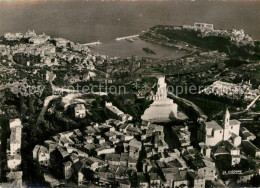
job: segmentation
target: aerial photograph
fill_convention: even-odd
[[[0,188],[97,188],[101,187],[118,188],[222,188],[260,187],[260,0],[0,0]]]

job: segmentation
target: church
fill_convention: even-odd
[[[158,77],[157,90],[156,95],[152,96],[153,102],[150,106],[150,107],[146,109],[144,113],[141,117],[142,121],[143,120],[154,122],[166,122],[171,120],[172,119],[177,118],[178,115],[177,112],[178,105],[174,103],[172,99],[167,98],[167,85],[165,82],[165,77],[160,77],[159,79]]]
[[[221,126],[215,121],[211,121],[202,123],[201,127],[200,127],[198,135],[200,140],[204,142],[207,146],[214,146],[218,144],[219,142],[224,141],[229,141],[235,146],[239,146],[241,143],[241,137],[239,136],[240,126],[240,122],[236,120],[230,120],[230,114],[227,108],[223,119],[223,126]]]

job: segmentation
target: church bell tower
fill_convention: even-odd
[[[230,136],[229,137],[229,133],[230,131],[229,132],[230,125],[229,127],[230,123],[229,120],[230,122],[230,114],[228,109],[226,109],[226,111],[224,115],[223,122],[224,133],[223,136],[223,140],[228,140]]]

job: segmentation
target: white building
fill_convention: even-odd
[[[217,176],[216,171],[215,163],[208,158],[204,158],[203,161],[205,165],[205,167],[198,169],[198,174],[200,174],[204,176],[205,178],[205,180],[210,180],[214,181],[215,180]]]
[[[10,125],[11,134],[10,137],[10,151],[7,152],[7,165],[9,169],[14,170],[18,168],[20,166],[21,162],[22,161],[20,152],[21,148],[22,129],[21,119],[11,119],[9,123]]]
[[[209,121],[211,122],[204,122],[206,123],[202,124],[201,131],[202,137],[202,141],[204,141],[207,146],[214,146],[218,143],[223,140],[223,129],[218,123],[214,121]]]
[[[194,27],[196,28],[203,29],[208,29],[213,30],[214,28],[213,29],[213,24],[201,23],[194,23]]]
[[[228,141],[226,147],[230,153],[231,157],[231,165],[233,166],[239,164],[241,160],[240,149],[239,147],[235,147],[232,143]]]
[[[224,125],[223,124],[224,129],[224,133],[223,138],[224,142],[225,140],[229,140],[231,139],[234,146],[239,146],[241,143],[241,137],[239,136],[240,126],[240,122],[236,120],[230,120],[230,114],[227,108],[226,111],[223,121]]]
[[[41,145],[36,145],[33,150],[33,159],[37,160],[36,159],[38,158],[38,153],[40,146]]]
[[[96,149],[97,155],[99,155],[106,154],[115,153],[115,148],[98,148]]]
[[[21,121],[20,119],[11,119],[10,122],[10,128],[11,132],[10,141],[10,155],[14,155],[18,153],[20,153],[21,145],[22,130],[22,126]]]
[[[137,139],[132,139],[129,143],[129,156],[134,159],[137,160],[139,156],[139,152],[140,152],[142,147],[142,143],[141,142],[136,140]]]
[[[48,36],[44,34],[40,35],[38,35],[34,36],[29,39],[29,42],[37,45],[45,43],[46,41],[50,39],[50,36]]]
[[[210,158],[211,154],[211,148],[204,143],[202,142],[200,143],[199,144],[201,150],[200,151],[203,156]]]
[[[33,158],[38,161],[40,165],[45,166],[49,166],[50,162],[50,156],[49,151],[46,147],[38,145],[36,145],[33,151]]]
[[[23,38],[23,34],[21,33],[5,33],[4,35],[4,39],[10,41],[21,40]]]
[[[57,47],[66,47],[69,42],[68,40],[61,38],[54,38],[55,44]]]
[[[252,141],[256,139],[256,136],[252,133],[248,131],[249,130],[244,127],[241,127],[240,132],[241,130],[242,137],[243,139],[248,141]]]
[[[129,135],[125,134],[121,136],[121,140],[124,141],[128,141],[133,139],[135,137],[133,135]]]
[[[75,108],[74,107],[75,113],[75,117],[78,118],[82,118],[86,117],[86,110],[84,104],[77,104]]]
[[[199,136],[202,141],[204,141],[207,146],[214,146],[220,142],[221,141],[223,141],[230,140],[232,144],[237,147],[241,144],[241,138],[239,135],[240,126],[240,122],[236,120],[230,120],[230,114],[228,110],[227,108],[223,121],[223,127],[219,125],[216,121],[205,122],[204,125],[203,123],[199,132]]]
[[[23,185],[22,178],[23,172],[21,171],[13,171],[9,172],[6,176],[7,180],[9,181],[7,182],[12,182],[13,184],[12,186],[8,185],[11,187],[26,187],[24,186]]]
[[[18,166],[19,168],[19,164],[20,166],[22,160],[21,159],[21,155],[15,154],[16,155],[12,155],[8,156],[7,164],[8,168],[12,170],[17,168]]]
[[[141,118],[143,120],[154,122],[160,122],[169,121],[173,118],[175,118],[179,115],[177,115],[177,111],[178,105],[174,103],[172,99],[167,98],[167,86],[165,82],[165,77],[160,77],[158,80],[158,86],[156,94],[153,96],[152,97],[153,102],[148,109],[147,108]]]
[[[111,117],[116,118],[123,122],[127,121],[131,121],[133,118],[133,117],[127,114],[126,114],[120,110],[110,102],[106,102],[105,105],[108,112],[110,116],[113,116]]]

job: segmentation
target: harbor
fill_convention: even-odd
[[[133,56],[142,57],[152,58],[157,59],[165,58],[172,59],[176,59],[184,56],[187,55],[187,51],[181,50],[177,48],[159,44],[143,40],[137,37],[137,35],[132,36],[117,38],[108,42],[105,42],[100,45],[96,45],[91,49],[92,51],[97,53],[106,55],[110,57],[120,57],[125,58]],[[153,51],[155,53],[148,53],[143,49],[147,49],[147,48]]]

